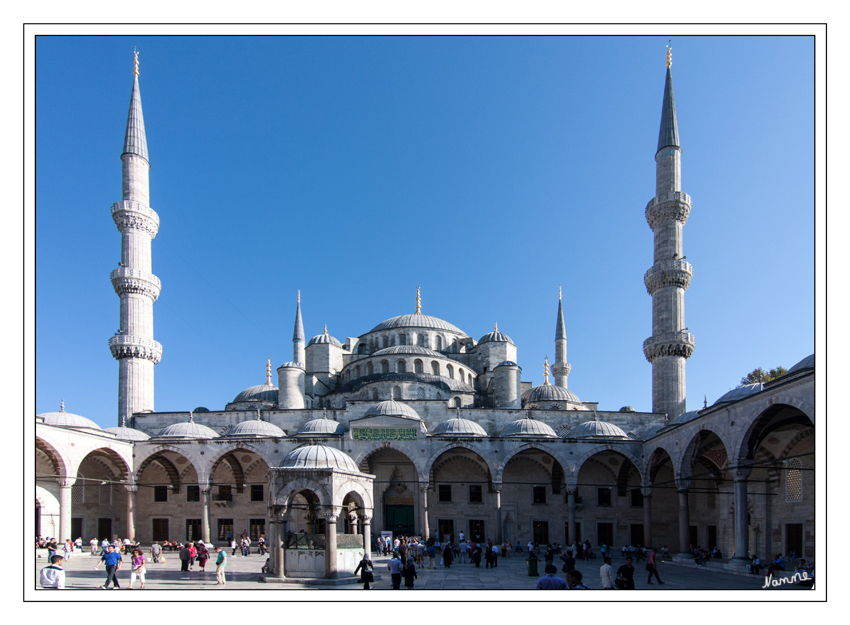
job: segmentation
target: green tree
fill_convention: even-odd
[[[765,371],[762,367],[758,367],[741,379],[739,386],[742,386],[757,383],[763,383],[771,381],[780,377],[787,373],[787,369],[781,366]]]

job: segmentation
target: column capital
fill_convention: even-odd
[[[643,497],[646,498],[650,498],[652,495],[652,488],[651,486],[649,487],[643,487],[640,489]]]
[[[736,466],[730,470],[734,482],[746,481],[749,477],[753,469],[751,461],[744,459],[739,459]]]
[[[491,485],[492,491],[495,493],[500,493],[503,486],[503,482],[497,482],[493,481]]]
[[[124,489],[130,494],[136,494],[140,488],[138,484],[132,483],[134,484],[126,484],[124,485]]]
[[[677,478],[675,481],[678,492],[686,492],[689,490],[691,483],[691,479]]]
[[[339,517],[339,513],[333,510],[321,510],[316,513],[316,517],[324,519],[328,523],[336,523]]]
[[[60,488],[70,488],[74,486],[77,480],[76,478],[66,477],[61,477],[56,480]]]
[[[363,512],[364,513],[358,513],[360,520],[363,524],[370,524],[370,523],[372,519],[372,514]]]

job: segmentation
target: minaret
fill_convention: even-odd
[[[566,388],[568,387],[568,376],[571,370],[571,366],[567,361],[567,340],[562,305],[561,287],[559,287],[559,304],[556,322],[555,349],[556,357],[552,370],[555,380],[555,386]]]
[[[306,343],[302,319],[300,301],[300,289],[297,296],[297,304],[296,315],[293,338],[293,361],[305,367],[306,359],[305,349]]]
[[[692,277],[692,266],[684,260],[682,244],[682,230],[691,209],[691,198],[681,191],[681,153],[676,116],[671,67],[671,49],[668,45],[666,77],[661,122],[656,157],[656,195],[646,206],[646,218],[654,234],[654,265],[646,272],[644,280],[648,292],[652,297],[653,335],[644,342],[644,355],[652,365],[653,412],[665,413],[671,420],[686,412],[686,389],[685,366],[694,349],[694,337],[686,330],[684,312],[684,296]]]
[[[149,163],[138,78],[138,52],[134,52],[134,78],[122,156],[122,182],[123,200],[112,205],[112,217],[122,237],[121,260],[118,268],[111,272],[111,282],[120,300],[120,326],[118,331],[109,341],[110,350],[119,363],[118,423],[129,421],[135,412],[154,411],[154,366],[161,359],[162,345],[153,339],[153,303],[158,297],[161,287],[160,280],[151,273],[151,242],[159,228],[159,216],[149,205]]]

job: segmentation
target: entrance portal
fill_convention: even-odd
[[[414,533],[414,505],[393,505],[387,504],[385,507],[385,530],[393,532],[394,536],[405,535],[412,536]]]

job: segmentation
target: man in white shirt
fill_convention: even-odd
[[[614,589],[615,587],[614,582],[613,569],[611,565],[611,557],[604,557],[604,563],[600,568],[600,572],[601,584],[603,589]]]
[[[498,545],[494,543],[492,547],[492,565],[494,568],[497,567],[498,558],[500,551],[500,549]]]
[[[462,541],[459,546],[459,558],[458,563],[463,564],[467,563],[467,555],[469,550],[469,546],[467,542]]]
[[[43,589],[65,589],[65,573],[61,566],[64,560],[63,556],[55,555],[51,559],[51,564],[40,571],[40,582]]]
[[[463,532],[459,532],[459,540],[461,543],[464,542],[464,538],[465,536]]]

